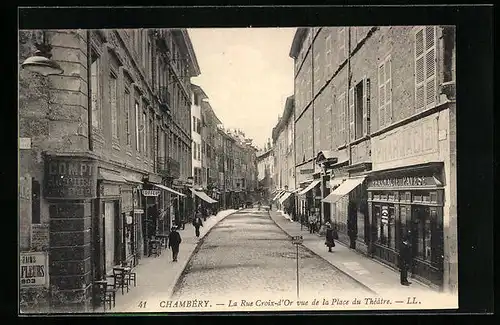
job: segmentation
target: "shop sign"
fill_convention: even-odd
[[[143,214],[144,212],[144,210],[142,209],[135,209],[133,210],[134,214]]]
[[[155,197],[159,195],[160,195],[161,191],[159,190],[142,190],[142,192],[143,196],[150,197]]]
[[[49,287],[48,264],[48,252],[21,252],[20,257],[20,284],[21,288],[30,287]]]
[[[314,173],[314,169],[301,169],[300,172],[302,174],[310,174]]]
[[[45,198],[62,199],[73,199],[92,198],[96,197],[97,169],[97,164],[93,161],[87,161],[71,158],[49,157],[45,164],[45,173],[44,194]]]
[[[412,187],[429,186],[436,185],[435,179],[431,176],[409,176],[411,177],[391,178],[372,180],[368,182],[368,187]]]
[[[40,251],[44,251],[48,248],[49,240],[49,225],[47,224],[32,224],[31,227],[31,247],[36,250]]]

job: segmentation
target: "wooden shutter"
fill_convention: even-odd
[[[378,118],[379,124],[379,129],[383,127],[385,124],[385,115],[386,117],[385,110],[385,64],[383,63],[379,66],[378,73],[378,79],[379,85],[378,102],[379,112],[378,110],[379,116],[379,120]]]
[[[365,83],[363,88],[364,92],[364,105],[366,109],[366,113],[364,117],[364,120],[366,124],[366,126],[364,129],[364,135],[369,135],[371,131],[370,132],[371,114],[371,82],[369,78],[365,78]]]
[[[367,79],[365,76],[363,79],[363,84],[362,103],[363,107],[362,108],[362,113],[363,117],[362,123],[363,131],[363,135],[367,135],[368,134],[367,130],[368,124],[368,114],[367,95]]]
[[[391,63],[391,57],[388,57],[384,65],[385,71],[385,123],[387,124],[391,124],[392,122],[392,76],[391,72],[392,68]]]
[[[338,31],[338,39],[339,43],[338,58],[339,62],[338,63],[339,65],[343,62],[346,49],[345,50],[346,45],[345,28],[346,27],[340,27]]]
[[[424,58],[424,31],[425,30],[421,29],[416,32],[415,37],[415,107],[417,111],[423,109],[425,106],[425,81]]]
[[[354,102],[355,94],[354,87],[353,87],[349,89],[349,95],[348,93],[349,99],[348,98],[349,106],[349,135],[350,133],[349,140],[351,142],[355,140],[355,115],[354,117],[355,111],[355,106]]]
[[[425,75],[426,81],[425,85],[426,99],[426,106],[432,104],[436,103],[436,36],[435,27],[431,26],[425,28]]]

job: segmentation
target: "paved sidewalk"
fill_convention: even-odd
[[[199,241],[220,221],[229,215],[239,210],[222,210],[215,216],[209,216],[200,229],[200,237],[196,239],[194,227],[187,223],[184,230],[179,230],[182,240],[178,258],[178,262],[173,262],[171,250],[167,249],[162,250],[162,254],[158,257],[144,257],[140,260],[140,264],[134,268],[137,275],[137,287],[132,285],[130,291],[122,295],[120,290],[116,296],[116,307],[105,311],[110,313],[125,312],[138,312],[157,311],[159,302],[170,299],[173,289],[179,277],[186,266]],[[103,311],[102,307],[95,312]]]
[[[423,294],[432,296],[436,295],[444,295],[412,279],[409,280],[413,283],[408,287],[400,285],[399,273],[382,264],[351,249],[337,241],[332,253],[329,253],[325,244],[325,238],[321,237],[316,234],[310,234],[305,226],[301,232],[300,223],[290,220],[277,211],[269,211],[271,219],[286,233],[290,236],[302,235],[304,239],[303,246],[304,246],[327,261],[335,267],[358,282],[366,288],[378,295],[385,295],[390,294],[418,296]]]

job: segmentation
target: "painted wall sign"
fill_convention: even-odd
[[[19,138],[19,149],[31,149],[31,138]]]
[[[44,194],[45,198],[64,199],[73,199],[92,198],[96,197],[97,169],[96,162],[88,160],[83,160],[76,158],[72,158],[48,157],[45,163],[45,179]]]
[[[314,169],[301,169],[300,172],[300,174],[310,174],[314,173]]]
[[[48,264],[48,252],[21,252],[20,257],[20,287],[49,287]]]
[[[439,149],[438,142],[438,124],[436,116],[430,116],[388,133],[380,136],[372,138],[372,160],[374,169],[380,169],[385,168],[385,163],[394,162],[404,165],[406,163],[400,160],[406,159],[418,156],[424,156],[423,160],[430,160],[426,156],[437,153]]]
[[[142,192],[143,196],[150,197],[155,197],[159,195],[160,195],[161,191],[157,190],[142,190]]]
[[[36,250],[39,251],[44,251],[48,249],[49,245],[49,224],[32,224],[31,227],[31,247]]]
[[[411,176],[409,177],[391,178],[371,180],[368,183],[368,188],[385,187],[417,187],[436,186],[436,179],[432,176]]]

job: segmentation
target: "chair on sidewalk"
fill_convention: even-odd
[[[123,266],[129,269],[125,274],[126,281],[128,281],[129,286],[133,280],[134,286],[135,288],[136,286],[136,282],[137,276],[135,270],[134,272],[134,268],[132,260],[128,260],[130,261],[126,261]]]
[[[129,281],[127,280],[127,276],[128,268],[120,266],[115,266],[117,267],[113,267],[113,273],[112,277],[114,278],[114,286],[117,288],[121,288],[122,295],[124,294],[124,290],[126,287],[127,291],[128,294],[129,290]]]
[[[110,309],[115,306],[116,298],[116,293],[117,289],[113,282],[109,284],[107,280],[102,280],[98,281],[95,281],[94,284],[95,296],[100,305],[102,304],[105,312],[106,310],[106,304],[108,304]]]

